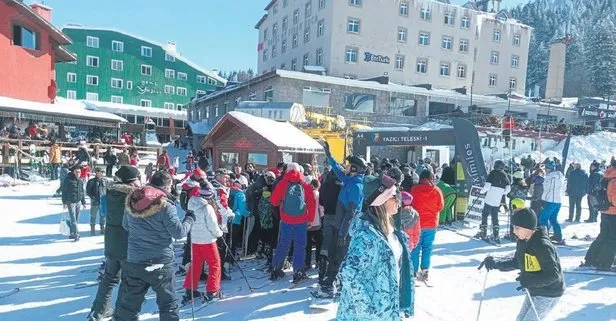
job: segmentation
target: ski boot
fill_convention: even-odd
[[[273,270],[270,275],[270,280],[275,281],[284,277],[285,276],[285,272],[281,269],[276,269],[278,270]]]
[[[80,237],[80,236],[79,234],[75,234],[74,237],[73,241],[75,242],[79,241]]]
[[[320,255],[317,265],[319,270],[318,275],[318,279],[320,283],[324,281],[326,272],[327,270],[328,263],[328,259],[327,256],[323,255]]]
[[[93,311],[90,312],[87,317],[87,321],[100,321],[105,320],[112,317],[114,312],[115,311],[111,308],[106,311],[102,313],[97,314]]]
[[[319,299],[332,299],[334,298],[334,294],[333,287],[328,285],[321,285],[318,290],[314,291],[311,292],[311,294],[314,298]]]
[[[499,235],[499,228],[497,227],[493,227],[493,234],[491,239],[494,243],[499,244],[501,244],[501,241]]]
[[[308,277],[304,271],[296,271],[298,272],[294,272],[292,282],[295,284],[297,284],[303,281],[308,279]]]
[[[100,235],[104,235],[105,233],[105,227],[102,223],[100,226]]]
[[[190,303],[192,300],[203,297],[202,293],[196,290],[186,289],[186,291],[184,295],[182,297],[182,302],[180,302],[184,305]]]
[[[222,297],[222,293],[219,291],[215,292],[207,292],[204,297],[204,301],[207,302],[209,302],[223,298]]]
[[[473,237],[478,239],[485,240],[487,237],[487,226],[485,225],[480,225],[480,231]]]

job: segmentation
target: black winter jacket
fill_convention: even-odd
[[[518,240],[516,250],[514,257],[508,260],[496,262],[496,269],[503,271],[511,271],[517,269],[521,270],[518,280],[522,286],[526,288],[532,296],[559,297],[563,295],[565,287],[564,278],[558,254],[554,246],[550,240],[547,231],[542,227],[538,227],[528,241]]]
[[[91,200],[91,205],[96,206],[100,205],[100,201],[102,196],[106,195],[107,187],[107,181],[103,178],[99,179],[95,177],[87,181],[86,189],[86,193]]]
[[[122,227],[122,223],[126,208],[126,196],[135,189],[132,185],[117,183],[109,185],[107,192],[107,209],[106,218],[105,245],[105,256],[118,260],[124,260],[127,258],[128,238],[128,232]]]
[[[600,188],[600,183],[603,178],[604,174],[598,169],[591,171],[589,179],[588,178],[587,194],[591,195],[596,196],[598,191]]]
[[[89,165],[91,162],[91,157],[87,150],[83,148],[79,148],[77,152],[77,157],[80,163],[81,162],[87,162]]]
[[[335,174],[330,171],[324,174],[322,184],[319,190],[319,205],[324,206],[324,215],[336,215],[336,208],[340,191],[342,187],[342,183],[338,180]]]
[[[262,195],[263,188],[267,186],[266,182],[265,177],[261,175],[256,178],[255,182],[248,186],[245,193],[246,195],[247,208],[249,212],[256,216],[259,216],[258,205]]]
[[[505,189],[507,185],[510,185],[511,183],[507,174],[502,170],[492,170],[489,174],[487,180],[491,185],[493,187],[497,187]]]
[[[588,188],[588,182],[589,178],[587,173],[581,169],[573,169],[569,174],[567,182],[567,186],[566,191],[569,196],[577,197],[581,197],[585,195]]]
[[[83,182],[77,177],[72,173],[69,173],[66,177],[62,185],[62,200],[63,204],[70,204],[77,203],[81,202],[84,207],[86,203],[85,199]]]
[[[115,166],[117,164],[118,160],[117,156],[115,154],[106,152],[104,156],[104,160],[107,165]]]

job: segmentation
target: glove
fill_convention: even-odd
[[[324,144],[324,148],[325,154],[327,158],[331,158],[331,154],[330,147],[327,141],[325,141]]]
[[[486,270],[489,271],[496,269],[496,262],[492,256],[487,256],[480,265],[479,264],[478,270],[482,270],[480,269],[485,266]]]
[[[195,214],[193,212],[187,211],[189,212],[186,212],[183,222],[183,223],[188,221],[189,220],[190,220],[192,225],[196,219]]]
[[[520,286],[519,286],[515,289],[519,291],[526,290],[525,279],[521,276],[523,275],[519,275],[516,279],[516,281],[520,282]]]

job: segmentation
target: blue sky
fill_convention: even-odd
[[[161,43],[174,40],[181,54],[205,68],[225,71],[251,68],[256,69],[257,53],[256,49],[258,36],[254,26],[264,13],[263,9],[270,0],[177,0],[173,1],[157,0],[44,0],[45,4],[53,8],[53,23],[60,28],[69,23],[76,23],[88,26],[113,28],[122,30]],[[524,2],[524,0],[503,0],[503,7]],[[467,0],[453,0],[454,3],[463,4]],[[29,0],[29,4],[35,1]]]
[[[113,28],[122,30],[161,43],[174,40],[181,54],[205,68],[223,70],[231,70],[252,68],[256,69],[257,50],[257,32],[254,28],[269,0],[177,0],[173,1],[155,0],[45,0],[44,4],[53,8],[53,24],[60,27],[70,23],[76,23],[88,26]],[[28,0],[28,3],[36,2]]]

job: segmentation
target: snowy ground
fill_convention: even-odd
[[[98,267],[102,259],[103,237],[89,237],[89,212],[85,210],[80,219],[81,240],[75,244],[58,233],[58,225],[62,208],[60,200],[49,197],[57,186],[48,183],[16,187],[0,188],[0,205],[4,210],[0,217],[0,293],[18,287],[22,290],[14,295],[0,299],[0,319],[4,321],[48,320],[84,320],[92,302],[97,287],[74,289],[76,283],[95,280],[96,274],[80,271]],[[476,267],[487,254],[503,256],[513,251],[513,243],[500,248],[444,230],[438,232],[431,275],[436,288],[416,287],[416,317],[412,320],[475,320],[485,272],[478,272]],[[245,320],[284,320],[305,321],[335,320],[335,311],[321,312],[310,310],[308,296],[314,282],[307,282],[305,286],[283,293],[289,285],[283,281],[265,287],[250,294],[238,271],[233,271],[233,281],[223,282],[223,291],[227,292],[227,298],[200,311],[195,319],[228,321]],[[591,321],[616,320],[616,277],[566,274],[567,291],[549,320]],[[516,290],[515,272],[504,273],[490,272],[480,320],[514,320],[525,296]],[[579,247],[558,249],[564,268],[577,266],[583,257],[590,242],[570,241]],[[565,237],[598,233],[598,224],[577,224],[564,227]],[[157,320],[157,315],[150,314],[156,309],[155,299],[150,292],[144,305],[141,320]],[[267,278],[256,279],[260,272],[252,270],[256,263],[248,261],[243,264],[253,286],[267,284]],[[182,318],[189,321],[191,312],[183,312]],[[567,217],[565,206],[560,215],[562,221]]]

